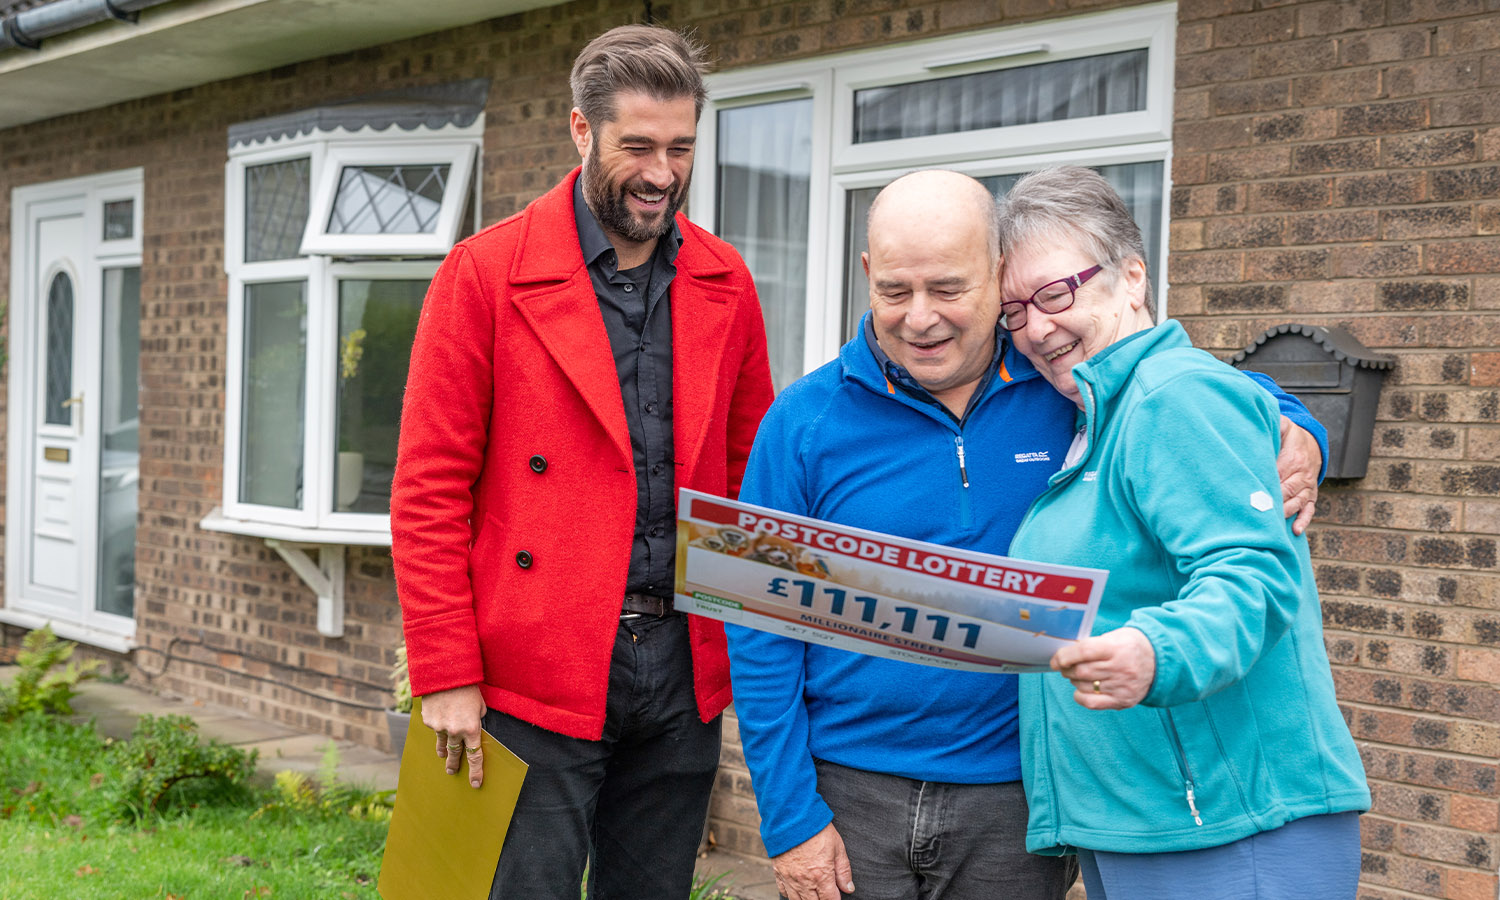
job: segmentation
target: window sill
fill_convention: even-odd
[[[390,530],[372,531],[309,528],[226,518],[217,506],[199,522],[200,528],[206,531],[233,534],[262,539],[318,597],[317,629],[320,634],[334,638],[343,637],[345,577],[345,546],[391,546]],[[306,551],[316,549],[317,562]]]
[[[392,544],[389,530],[369,531],[346,529],[313,528],[228,518],[223,515],[221,507],[216,507],[198,523],[203,530],[266,539],[272,539],[293,544],[317,545],[373,546],[388,547]]]

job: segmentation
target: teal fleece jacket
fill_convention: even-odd
[[[1014,557],[1108,569],[1110,573],[1093,634],[1131,625],[1146,634],[1156,653],[1156,677],[1142,704],[1124,711],[1091,711],[1073,702],[1073,685],[1056,673],[1022,675],[1019,692],[1022,768],[1030,809],[1027,849],[1052,855],[1071,847],[1120,852],[1170,852],[1218,846],[1311,815],[1368,809],[1371,800],[1358,753],[1336,703],[1307,543],[1284,520],[1274,459],[1279,445],[1277,405],[1238,372],[1192,346],[1179,324],[1169,321],[1113,345],[1072,370],[1083,396],[1087,448],[1077,463],[1054,475],[1028,512],[1009,549]]]

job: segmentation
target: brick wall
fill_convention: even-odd
[[[11,187],[135,166],[146,169],[142,287],[141,475],[137,610],[139,648],[125,667],[137,683],[238,708],[313,732],[383,746],[386,679],[401,633],[388,552],[376,549],[349,549],[345,637],[331,640],[316,633],[316,599],[262,541],[200,531],[195,524],[221,500],[227,279],[223,272],[225,130],[232,124],[390,87],[490,76],[482,172],[482,218],[490,223],[522,208],[578,163],[567,135],[567,71],[585,41],[613,25],[642,20],[647,3],[584,0],[393,44],[335,56],[0,132],[0,221],[7,221]],[[976,4],[961,0],[915,5],[897,0],[805,0],[767,4],[735,0],[686,0],[648,5],[656,22],[697,29],[723,67],[797,58],[1114,5],[1118,2]],[[714,801],[712,831],[718,843],[743,852],[762,853],[752,795],[731,719],[721,784]],[[0,291],[9,284],[10,236],[0,228]],[[19,630],[0,632],[8,644],[18,642]]]
[[[1370,347],[1400,361],[1384,386],[1367,478],[1327,484],[1311,539],[1336,683],[1371,780],[1375,808],[1363,821],[1363,898],[1431,897],[1492,900],[1497,896],[1500,724],[1500,576],[1496,575],[1496,537],[1500,532],[1500,117],[1500,19],[1493,4],[1465,0],[1266,4],[1243,0],[1182,0],[1179,15],[1169,306],[1201,346],[1225,353],[1241,348],[1269,325],[1291,321],[1344,326]]]
[[[1495,898],[1500,696],[1500,577],[1493,572],[1500,521],[1500,117],[1500,17],[1482,0],[1366,0],[1275,4],[1261,0],[1183,0],[1180,9],[1168,307],[1202,346],[1227,354],[1284,320],[1344,324],[1369,346],[1401,360],[1384,391],[1369,478],[1327,486],[1312,538],[1338,686],[1373,782],[1377,808],[1365,821],[1365,898]],[[485,222],[519,209],[576,164],[566,133],[566,72],[581,43],[609,26],[642,18],[644,3],[588,0],[0,132],[0,222],[7,221],[11,187],[137,165],[146,167],[143,293],[142,473],[138,613],[144,648],[133,656],[135,681],[249,710],[312,731],[381,744],[386,674],[400,633],[388,552],[349,550],[347,637],[335,641],[316,634],[314,596],[261,542],[201,532],[195,524],[222,496],[226,280],[223,273],[224,133],[229,124],[398,85],[491,76],[482,180]],[[898,0],[678,0],[649,5],[659,22],[697,27],[725,67],[819,55],[1123,4],[1037,0],[902,2]],[[760,852],[748,776],[735,741],[728,741],[710,828],[719,844],[745,852]],[[9,236],[0,229],[0,291],[8,286]]]

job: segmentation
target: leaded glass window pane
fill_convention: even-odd
[[[329,234],[429,234],[435,231],[450,168],[448,164],[383,166],[345,166],[342,170],[327,229]]]
[[[306,385],[307,331],[306,282],[248,284],[245,289],[244,373],[240,444],[240,502],[294,509],[301,509]]]
[[[754,277],[765,319],[774,385],[783,388],[802,374],[806,323],[807,246],[809,231],[811,162],[812,100],[803,99],[725,109],[718,114],[717,233],[739,249]]]
[[[1039,123],[1142,110],[1146,108],[1148,49],[1127,51],[860,90],[854,93],[853,143],[864,143]]]
[[[339,325],[337,363],[338,400],[334,506],[336,511],[388,515],[396,454],[400,412],[413,340],[428,282],[424,280],[347,280],[339,281]]]
[[[128,239],[133,236],[134,201],[130,199],[107,202],[103,205],[103,240],[113,240]]]
[[[1163,173],[1163,163],[1159,161],[1093,166],[1118,192],[1141,231],[1147,258],[1148,271],[1158,298],[1163,285],[1160,263]],[[844,335],[846,340],[852,336],[862,314],[869,306],[869,289],[859,255],[868,248],[867,219],[869,208],[880,188],[872,187],[848,192],[848,200],[845,257],[846,261]],[[978,179],[998,198],[1003,197],[1024,173],[982,177]]]
[[[308,215],[309,193],[309,158],[304,157],[245,167],[245,262],[251,262],[297,258]]]
[[[54,276],[49,288],[47,306],[45,424],[72,425],[72,410],[66,403],[73,394],[74,293],[71,278],[65,273],[60,272]]]

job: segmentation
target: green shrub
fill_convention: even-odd
[[[280,771],[274,776],[273,798],[254,813],[251,818],[266,816],[283,818],[301,816],[346,817],[361,821],[385,822],[390,819],[394,803],[395,790],[378,790],[364,784],[344,781],[337,774],[340,758],[336,743],[329,741],[323,751],[316,779],[296,771]]]
[[[88,660],[80,663],[69,660],[77,646],[74,642],[59,640],[48,625],[27,633],[16,659],[19,670],[10,685],[0,685],[0,719],[9,722],[28,712],[73,713],[70,701],[78,693],[77,686],[80,682],[98,677],[98,670],[103,664],[98,660]],[[50,671],[60,664],[65,664],[60,672]]]
[[[695,875],[694,882],[689,895],[689,900],[734,900],[733,896],[721,888],[720,884],[726,877],[728,873],[721,873],[710,878],[703,875]]]
[[[206,744],[200,743],[197,725],[192,719],[182,716],[157,717],[146,715],[138,720],[131,740],[114,744],[114,751],[123,771],[115,792],[121,813],[130,818],[140,818],[157,811],[163,799],[174,786],[193,779],[213,779],[232,785],[241,785],[253,775],[258,751],[247,752],[213,740]]]

